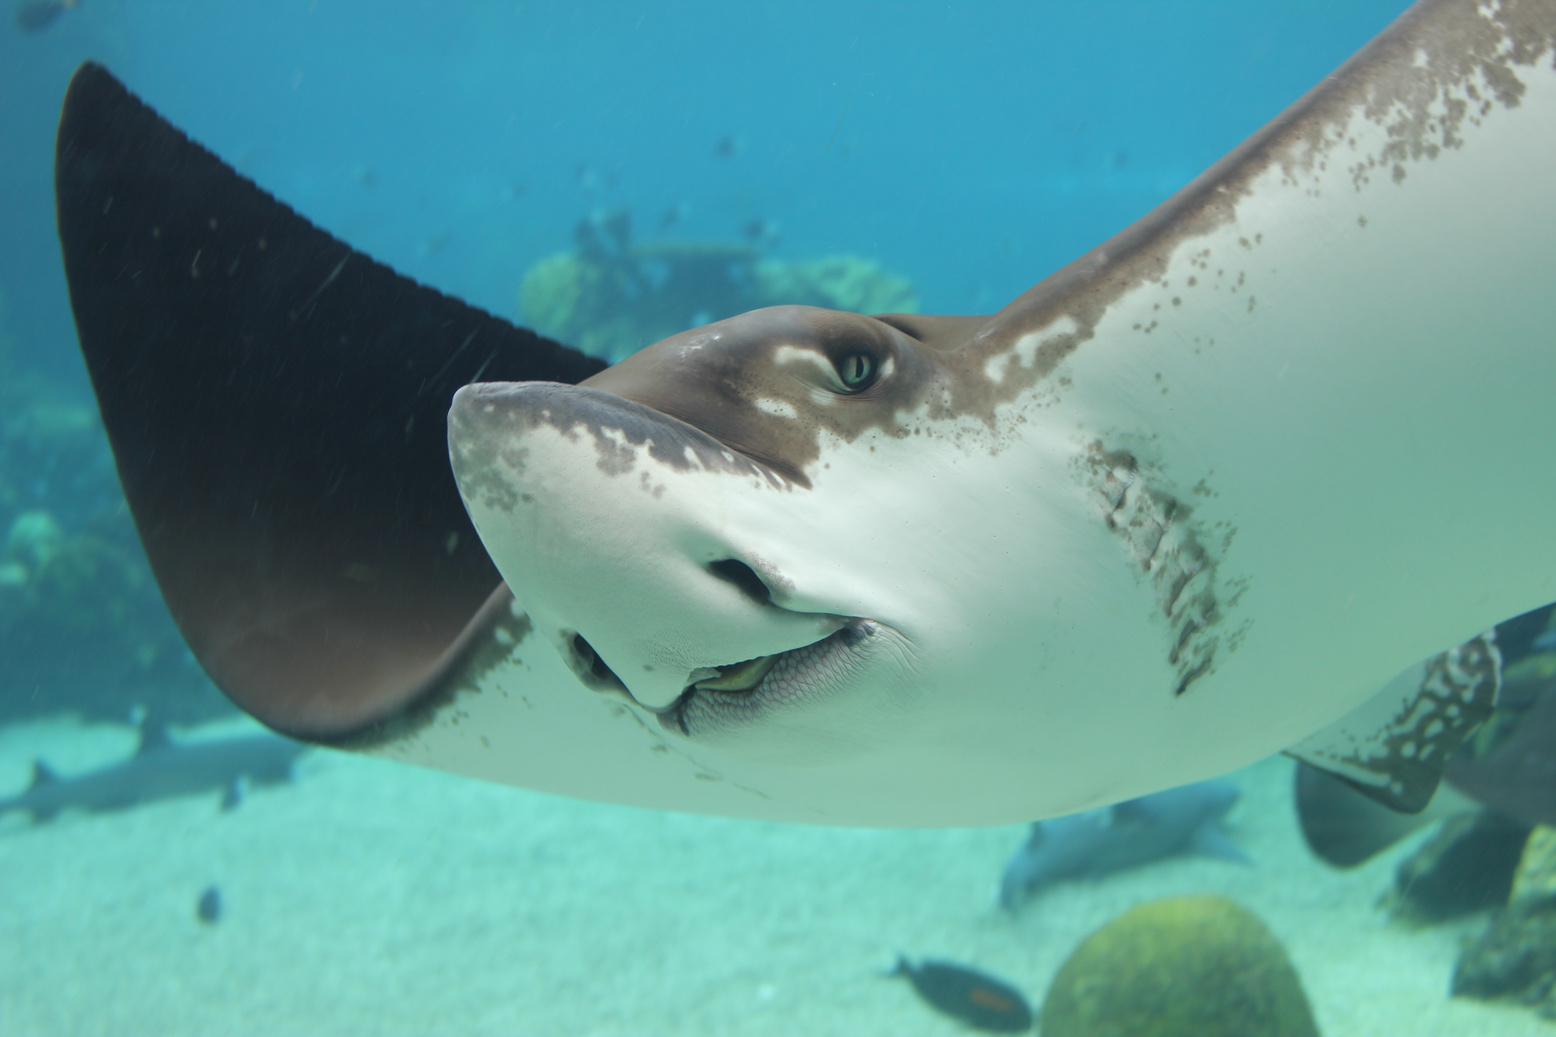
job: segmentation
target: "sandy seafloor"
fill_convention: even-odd
[[[1187,857],[1100,881],[1056,886],[1012,919],[991,906],[997,875],[1025,828],[911,831],[838,830],[722,820],[583,803],[322,750],[303,757],[295,785],[255,790],[236,812],[220,813],[217,794],[165,801],[110,815],[68,814],[37,828],[15,814],[0,821],[0,1030],[4,1035],[666,1035],[949,1035],[969,1032],[924,1006],[904,982],[879,978],[897,952],[969,962],[1014,982],[1038,1005],[1052,975],[1081,938],[1131,905],[1164,895],[1216,891],[1254,910],[1288,947],[1325,1035],[1556,1035],[1529,1011],[1446,996],[1457,947],[1484,919],[1418,931],[1390,921],[1375,906],[1406,846],[1351,873],[1334,873],[1312,859],[1299,840],[1289,799],[1290,762],[1272,758],[1235,775],[1244,790],[1230,826],[1257,866]],[[0,793],[24,787],[34,754],[68,772],[127,753],[133,731],[56,723],[0,731]],[[197,921],[196,898],[212,883],[221,887],[226,909],[217,926]]]

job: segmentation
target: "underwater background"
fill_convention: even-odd
[[[1227,831],[1249,862],[1189,854],[1099,879],[1053,885],[1010,911],[995,899],[1003,866],[1028,836],[1025,828],[893,832],[789,827],[580,803],[318,749],[300,757],[291,782],[255,786],[240,806],[224,783],[130,808],[39,817],[3,804],[29,787],[36,759],[67,778],[121,762],[164,723],[193,743],[253,735],[195,666],[165,613],[122,501],[76,346],[53,221],[52,138],[67,79],[81,60],[100,60],[167,118],[314,222],[408,276],[612,358],[685,327],[779,301],[870,311],[990,312],[1156,205],[1306,91],[1401,12],[1402,0],[1260,4],[1168,2],[544,2],[5,0],[0,45],[0,875],[0,1034],[955,1034],[966,1028],[888,974],[898,957],[944,959],[994,974],[1038,1005],[1061,965],[1091,932],[1135,906],[1176,894],[1221,894],[1252,910],[1285,949],[1323,1034],[1549,1033],[1552,1023],[1522,1005],[1448,997],[1460,946],[1487,926],[1484,910],[1415,925],[1378,906],[1424,835],[1349,872],[1328,869],[1305,850],[1292,812],[1290,761],[1272,758],[1241,772]],[[1205,996],[1243,980],[1221,971]]]

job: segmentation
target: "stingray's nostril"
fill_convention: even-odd
[[[749,565],[736,559],[726,559],[708,564],[708,570],[715,576],[731,584],[759,604],[766,605],[771,604],[771,592],[767,585]]]

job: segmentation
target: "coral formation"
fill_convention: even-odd
[[[150,575],[129,551],[90,531],[67,536],[52,513],[45,510],[24,511],[11,522],[0,559],[0,625],[26,617],[63,634],[78,633],[110,638],[133,620],[140,592]]]
[[[22,364],[16,351],[0,336],[0,722],[23,716],[73,711],[93,719],[123,719],[136,705],[155,709],[159,716],[182,722],[206,718],[230,709],[195,667],[162,604],[123,501],[108,447],[94,408]]]
[[[1463,949],[1452,982],[1452,994],[1487,999],[1506,999],[1536,1007],[1539,1015],[1556,1019],[1556,828],[1536,827],[1525,845],[1507,907],[1495,915],[1484,932]]]
[[[518,295],[522,319],[538,332],[613,361],[679,331],[760,307],[793,303],[866,313],[917,311],[917,296],[909,280],[885,271],[873,261],[846,254],[796,263],[763,258],[757,245],[714,242],[632,241],[628,214],[618,211],[584,221],[575,233],[576,249],[542,259],[526,272]]]
[[[817,260],[792,262],[765,259],[756,266],[756,296],[762,300],[758,305],[801,304],[862,313],[916,312],[918,304],[916,292],[908,279],[884,271],[875,261],[852,255],[834,255]]]
[[[714,243],[646,242],[630,244],[619,252],[582,251],[557,254],[540,261],[526,273],[519,293],[523,318],[538,332],[613,361],[690,326],[733,315],[749,308],[751,268],[758,254],[749,246]]]
[[[1439,922],[1506,903],[1530,828],[1486,809],[1455,817],[1398,865],[1392,891],[1385,896],[1383,905],[1397,918],[1410,923],[1427,924]]]
[[[1125,912],[1088,937],[1071,955],[1054,978],[1041,1013],[1041,1031],[1045,1037],[1288,1037],[1316,1037],[1317,1029],[1296,972],[1278,941],[1255,915],[1228,899],[1212,896],[1186,896],[1153,901]]]

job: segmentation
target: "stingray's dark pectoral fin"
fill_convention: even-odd
[[[501,582],[465,513],[449,469],[444,418],[454,389],[476,378],[578,382],[606,365],[406,279],[315,227],[170,125],[97,64],[80,67],[67,92],[56,143],[57,225],[78,333],[128,501],[165,600],[200,663],[237,705],[284,733],[320,742],[359,738],[417,701],[456,653],[456,642]]]
[[[1359,792],[1354,785],[1297,760],[1294,776],[1294,797],[1296,812],[1304,840],[1313,854],[1333,867],[1348,868],[1360,865],[1426,825],[1436,821],[1455,809],[1456,803],[1446,803],[1443,809],[1430,808],[1414,813],[1404,813],[1390,808]]]
[[[1501,814],[1529,826],[1556,826],[1556,677],[1540,674],[1538,665],[1532,669],[1526,665],[1505,681],[1496,712],[1450,760],[1444,776],[1455,788]]]
[[[1437,797],[1441,779],[1458,750],[1494,710],[1501,685],[1501,659],[1495,632],[1489,632],[1403,672],[1366,703],[1286,752],[1299,761],[1294,788],[1297,815],[1310,850],[1337,868],[1359,864],[1425,824],[1460,806],[1463,797]]]
[[[1288,755],[1342,780],[1372,800],[1395,811],[1414,813],[1423,809],[1432,798],[1450,758],[1495,708],[1501,684],[1501,657],[1493,630],[1407,669],[1359,707],[1287,750]]]

